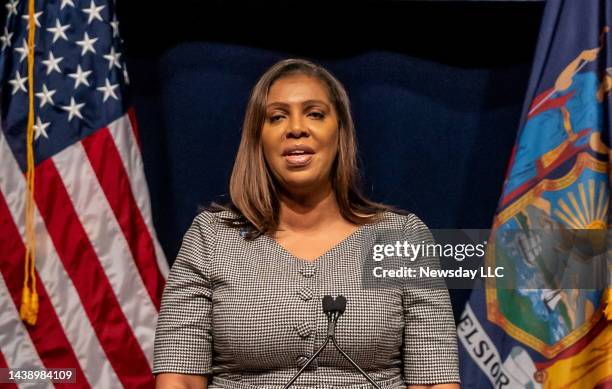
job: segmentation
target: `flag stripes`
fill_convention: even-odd
[[[124,168],[112,138],[107,129],[103,129],[82,140],[82,144],[93,169],[92,174],[84,174],[83,179],[98,179],[101,190],[95,190],[101,195],[105,195],[128,245],[129,253],[133,260],[125,263],[135,263],[153,304],[159,311],[161,293],[164,285],[164,278],[156,262],[156,255],[152,240],[135,200],[129,182],[129,178]],[[86,202],[89,194],[83,193]],[[71,162],[67,166],[74,166]],[[112,239],[112,234],[107,239]]]
[[[82,306],[80,297],[57,254],[41,218],[37,211],[35,227],[37,239],[37,258],[36,267],[41,282],[48,292],[48,296],[61,324],[57,331],[63,331],[70,342],[70,347],[57,352],[73,352],[78,358],[87,380],[92,386],[97,387],[96,383],[100,384],[120,381],[110,365]],[[25,190],[25,180],[16,167],[16,162],[12,158],[4,137],[0,133],[0,164],[8,168],[6,175],[0,177],[0,196],[4,193],[10,193],[9,188],[14,188],[17,192]],[[25,351],[14,351],[26,340],[20,340],[17,345],[8,346],[2,349],[3,354],[17,352],[17,357],[8,366],[14,368],[26,366],[44,367],[43,363],[33,364]],[[17,196],[11,196],[12,202],[6,202],[13,220],[23,220],[24,214],[24,198]],[[15,308],[18,304],[10,309],[1,309],[2,317],[10,317],[15,327],[24,327]],[[19,227],[20,240],[13,239],[12,242],[23,242],[25,238],[25,232],[22,223]],[[3,244],[0,251],[7,253],[14,249]],[[5,214],[0,219],[8,223],[12,222]],[[116,387],[116,385],[99,385],[105,387]],[[2,227],[2,231],[10,230],[6,227]],[[22,266],[23,256],[19,260]],[[51,332],[48,336],[55,336]],[[31,350],[35,349],[32,344]]]
[[[81,144],[77,143],[66,150],[55,155],[52,159],[61,177],[71,201],[75,208],[75,213],[88,237],[89,241],[93,242],[92,247],[98,260],[126,318],[146,356],[152,356],[154,333],[154,328],[149,324],[157,322],[157,310],[146,291],[145,287],[131,253],[128,244],[99,185],[94,171]],[[149,259],[149,263],[155,266],[154,257]],[[152,360],[148,358],[149,365],[152,366]],[[117,262],[116,258],[125,258]]]
[[[128,110],[128,115],[125,115],[114,121],[107,126],[109,132],[112,137],[124,168],[119,174],[127,174],[134,199],[139,209],[153,244],[156,256],[157,265],[164,278],[167,278],[169,271],[168,263],[156,236],[151,210],[151,203],[144,171],[144,167],[141,152],[136,121],[133,110]]]
[[[150,209],[147,189],[132,193],[135,186],[126,166],[142,171],[142,159],[126,114],[115,123],[68,147],[36,167],[35,198],[38,212],[36,221],[38,286],[40,295],[42,322],[31,329],[19,320],[17,308],[20,304],[23,275],[24,226],[15,222],[24,218],[24,198],[15,194],[25,192],[25,177],[20,171],[3,136],[0,132],[0,164],[8,170],[0,179],[0,194],[2,200],[0,253],[10,253],[11,257],[1,268],[4,279],[11,280],[6,287],[11,298],[12,310],[2,309],[2,316],[13,326],[18,325],[32,347],[32,359],[45,367],[77,367],[78,387],[153,387],[151,372],[154,330],[168,266],[149,224],[144,219],[142,208]],[[4,342],[0,347],[8,367],[24,367],[24,353],[12,360],[5,355],[15,352],[16,342]],[[29,334],[33,331],[42,331],[40,335]],[[146,182],[142,173],[139,179]]]

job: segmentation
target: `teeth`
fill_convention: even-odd
[[[294,151],[290,154],[302,154],[306,153],[302,150],[297,150],[295,151]]]

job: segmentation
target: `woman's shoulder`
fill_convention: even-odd
[[[236,214],[230,211],[223,210],[219,211],[206,209],[199,212],[194,218],[190,227],[186,233],[182,241],[192,245],[196,244],[200,247],[202,247],[210,253],[215,252],[220,248],[219,243],[224,247],[235,241],[239,234],[237,229],[229,226],[225,219],[235,218]]]
[[[433,239],[432,231],[428,227],[421,219],[420,217],[413,213],[401,210],[399,212],[389,211],[385,211],[380,221],[374,225],[378,237],[386,237],[383,239],[388,239],[400,237],[404,239],[417,242],[426,241],[432,241]]]
[[[232,220],[236,220],[240,217],[236,212],[229,210],[214,210],[206,209],[197,214],[194,219],[193,223],[198,224],[201,228],[216,231],[225,227],[228,227],[226,222]]]
[[[377,228],[399,229],[408,230],[416,230],[427,229],[427,227],[423,221],[415,214],[408,211],[401,210],[399,211],[384,211],[376,225]]]

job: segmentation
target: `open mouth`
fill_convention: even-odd
[[[282,155],[288,165],[292,167],[298,167],[305,166],[310,163],[312,159],[314,154],[314,150],[308,146],[302,145],[297,145],[283,149]]]
[[[313,153],[306,153],[302,151],[297,151],[284,155],[284,158],[287,164],[291,166],[303,166],[307,165],[311,161],[313,157]]]

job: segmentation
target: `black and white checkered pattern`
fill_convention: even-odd
[[[344,295],[348,300],[346,311],[338,323],[336,333],[340,346],[384,388],[404,388],[408,384],[427,384],[459,382],[456,332],[448,291],[443,288],[392,288],[366,289],[361,286],[365,236],[377,229],[403,229],[408,242],[432,241],[431,233],[417,216],[403,216],[388,212],[381,222],[363,226],[313,262],[307,262],[292,255],[273,239],[264,235],[252,241],[243,240],[238,230],[224,226],[218,218],[230,214],[203,212],[197,216],[184,238],[180,252],[171,270],[164,294],[155,338],[154,373],[169,372],[192,374],[213,374],[208,388],[243,389],[265,388],[281,389],[324,341],[328,324],[321,305],[323,295]],[[372,387],[330,344],[294,384],[294,388],[368,388]]]

